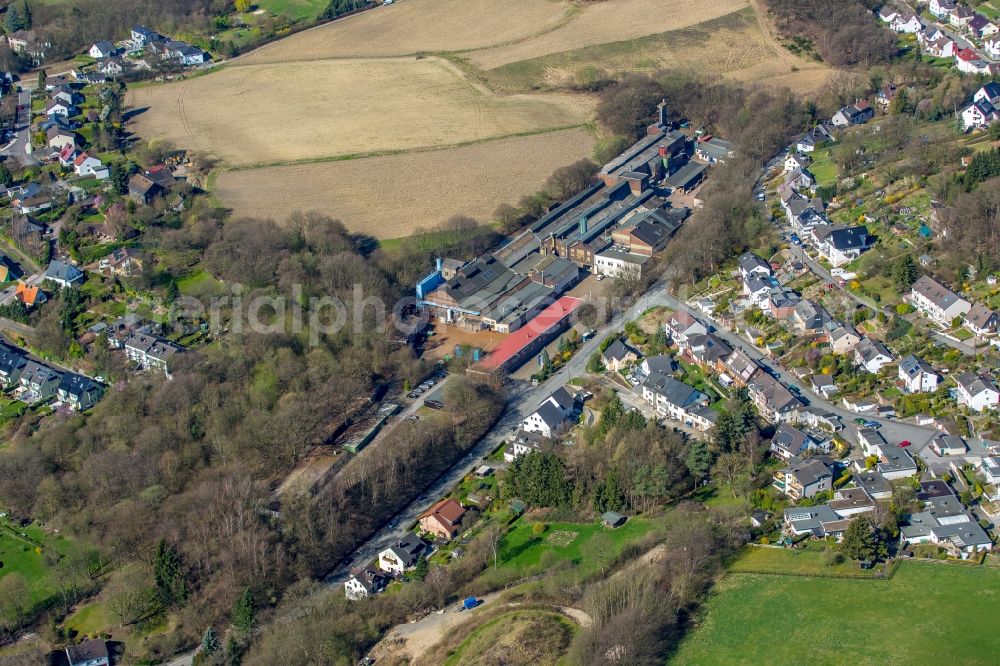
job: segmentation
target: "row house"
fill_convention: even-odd
[[[964,315],[970,311],[971,304],[946,287],[930,277],[925,275],[920,277],[911,287],[910,300],[913,305],[926,316],[944,326],[950,326],[953,320]]]
[[[767,373],[757,372],[747,385],[749,395],[762,417],[770,423],[778,423],[791,421],[797,408],[801,407],[803,403],[782,384]]]

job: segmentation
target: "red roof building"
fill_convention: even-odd
[[[563,296],[549,306],[530,321],[515,332],[509,335],[490,356],[469,370],[473,373],[508,373],[521,365],[538,352],[561,332],[571,316],[583,302],[580,298]]]

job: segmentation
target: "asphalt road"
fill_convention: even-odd
[[[16,121],[15,138],[6,146],[0,150],[0,154],[5,155],[16,160],[25,167],[41,164],[31,152],[30,135],[31,105],[31,92],[22,89],[18,94],[18,111]]]

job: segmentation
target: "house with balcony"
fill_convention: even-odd
[[[796,460],[788,467],[774,473],[772,483],[773,487],[794,501],[813,497],[822,492],[830,491],[832,489],[833,477],[830,467],[819,459],[810,459],[803,461]]]

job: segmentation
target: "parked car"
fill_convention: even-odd
[[[903,441],[899,443],[899,447],[903,448],[908,447],[912,444],[909,440],[903,440]]]

